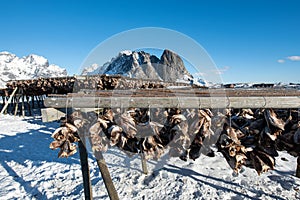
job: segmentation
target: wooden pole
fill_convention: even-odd
[[[4,106],[0,114],[3,114],[4,112],[5,111],[12,100],[12,99],[16,92],[18,88],[16,87],[13,91],[8,100]]]
[[[83,182],[85,199],[87,200],[91,200],[92,198],[92,193],[90,176],[90,172],[88,162],[88,155],[84,144],[85,142],[85,141],[84,137],[81,137],[81,139],[78,143],[79,149],[80,158],[82,174],[83,178]]]
[[[29,98],[30,100],[30,97],[26,95],[26,101],[29,113],[29,116],[32,116],[31,108]]]
[[[32,109],[34,109],[34,95],[31,96]]]
[[[96,160],[102,176],[103,180],[109,196],[111,200],[119,200],[118,194],[113,183],[107,166],[104,158],[101,152],[97,151],[95,154]]]
[[[18,111],[19,102],[20,98],[19,96],[16,96],[15,103],[16,103],[15,106],[14,116],[16,116]]]
[[[300,156],[298,156],[297,161],[297,166],[296,173],[296,177],[300,178]]]
[[[21,105],[22,109],[22,117],[25,117],[25,109],[24,104],[25,98],[23,94],[22,96],[22,101]]]
[[[142,169],[143,172],[146,176],[148,174],[147,163],[147,161],[144,157],[143,153],[139,154],[141,155]]]

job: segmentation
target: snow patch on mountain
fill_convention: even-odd
[[[49,64],[48,60],[42,56],[37,55],[33,54],[28,55],[21,58],[9,52],[5,51],[0,53],[0,88],[4,88],[6,84],[6,81],[12,80],[29,79],[37,78],[42,77],[56,77],[67,76],[67,71],[65,69],[53,64]]]

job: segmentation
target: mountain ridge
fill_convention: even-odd
[[[114,58],[109,62],[95,69],[95,64],[90,67],[84,68],[82,75],[108,74],[118,74],[126,76],[133,78],[152,79],[156,79],[164,81],[176,81],[188,77],[192,78],[192,76],[187,70],[184,65],[183,61],[180,56],[175,53],[167,49],[163,51],[163,52],[160,58],[144,51],[128,51],[130,50],[121,51],[118,56]],[[94,68],[94,70],[90,69]]]
[[[10,80],[29,79],[37,78],[42,77],[56,77],[67,76],[67,72],[66,69],[62,68],[57,65],[53,64],[49,64],[49,61],[45,57],[34,54],[30,54],[27,56],[19,57],[14,54],[7,51],[2,51],[0,54],[0,88],[4,88],[6,84],[6,81]]]

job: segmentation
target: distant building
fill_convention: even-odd
[[[270,84],[262,83],[260,84],[253,84],[253,86],[251,87],[256,88],[273,88],[274,86],[274,84]]]
[[[235,88],[235,85],[237,84],[224,84],[223,87],[226,88]]]

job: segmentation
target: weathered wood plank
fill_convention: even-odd
[[[66,98],[54,98],[50,97],[45,100],[45,107],[62,108],[68,107],[79,108],[99,108],[108,107],[115,108],[122,107],[124,108],[129,107],[133,107],[148,108],[149,106],[153,108],[169,108],[173,107],[188,108],[300,108],[300,97],[294,96],[283,96],[261,97],[251,97],[247,96],[233,97],[185,97],[181,96],[181,97],[114,97],[78,97],[68,98],[69,103],[66,103]]]
[[[298,156],[297,161],[296,175],[296,177],[300,178],[300,156]]]
[[[61,95],[53,94],[48,96],[53,97],[66,97],[70,98],[77,97],[124,97],[128,96],[133,97],[170,97],[174,96],[199,97],[240,97],[242,96],[247,97],[282,96],[300,96],[300,90],[292,89],[194,89],[190,88],[172,89],[163,88],[155,89],[138,89],[116,90],[87,90],[83,92],[75,93],[70,93],[67,95]]]
[[[142,170],[145,175],[148,175],[147,161],[142,153],[139,155],[141,156]]]
[[[118,194],[113,183],[107,166],[104,158],[101,152],[95,152],[95,155],[98,166],[100,170],[101,174],[102,177],[106,188],[109,196],[111,200],[119,200]]]
[[[42,118],[42,122],[50,122],[58,120],[62,117],[64,117],[66,114],[54,108],[42,108],[41,110]]]
[[[85,141],[83,138],[83,137],[80,138],[84,140],[80,140],[78,143],[80,158],[81,168],[83,180],[84,192],[85,198],[86,200],[90,200],[93,199],[92,196],[92,190],[91,186],[90,173],[88,161],[88,156],[85,145],[84,146]]]

